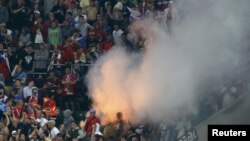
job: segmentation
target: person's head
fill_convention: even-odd
[[[37,10],[39,10],[39,3],[35,3],[34,5],[34,9]]]
[[[35,12],[34,10],[34,15],[37,20],[40,16],[40,13],[37,9]]]
[[[51,78],[55,77],[55,72],[54,71],[50,71],[49,73],[49,77],[53,77]]]
[[[7,52],[10,53],[12,53],[13,52],[13,48],[10,46],[7,47]]]
[[[96,110],[95,109],[92,109],[88,112],[90,112],[90,116],[91,118],[95,117],[96,114]]]
[[[122,33],[121,37],[122,41],[126,41],[127,39],[126,34],[124,33]]]
[[[34,85],[34,81],[32,79],[28,81],[28,85],[29,87],[33,87]]]
[[[81,15],[79,17],[79,23],[84,23],[85,21],[84,17],[85,16]]]
[[[11,113],[11,110],[10,106],[12,106],[12,98],[7,98],[5,102],[5,103],[7,107],[7,112],[8,110],[8,106]]]
[[[43,50],[44,50],[46,45],[43,43],[40,44],[40,49]]]
[[[25,34],[29,33],[29,30],[27,26],[24,26],[22,29],[22,33]]]
[[[24,0],[18,0],[18,4],[21,5],[25,4],[24,3]]]
[[[57,89],[57,94],[60,95],[63,93],[63,89],[60,85]]]
[[[56,21],[52,21],[51,26],[51,28],[56,28],[57,26],[57,22]]]
[[[54,121],[56,120],[51,120],[49,121],[48,122],[48,128],[53,129],[51,128],[55,127],[56,122]]]
[[[60,107],[56,107],[56,113],[55,111],[56,115],[60,115],[61,114]]]
[[[27,47],[27,52],[30,53],[34,50],[33,49],[31,45],[30,45],[28,46]]]
[[[93,7],[94,5],[95,4],[93,0],[90,0],[90,6]]]
[[[135,137],[132,137],[131,141],[139,141],[138,137],[137,136],[133,136]]]
[[[123,116],[121,112],[118,112],[117,115],[117,119],[120,120],[124,117]]]
[[[119,30],[119,27],[116,23],[114,26],[114,30],[117,31]]]
[[[69,7],[71,8],[69,9],[73,9],[77,6],[74,5],[76,5],[75,2],[71,2]]]
[[[67,20],[71,20],[72,18],[72,12],[67,12],[66,14],[66,18]]]
[[[63,23],[64,28],[65,27],[69,27],[70,25],[68,20],[65,20]]]
[[[64,0],[58,0],[58,4],[59,6],[63,6],[64,4]]]
[[[26,137],[24,133],[21,133],[19,136],[19,141],[26,141]]]
[[[22,48],[23,46],[24,48],[24,42],[21,40],[19,40],[18,43],[18,47]]]
[[[11,134],[12,138],[16,140],[18,135],[17,131],[15,130],[11,132]]]
[[[70,67],[66,67],[65,71],[66,75],[72,74],[71,73]]]
[[[22,71],[22,66],[21,65],[16,65],[16,71],[18,73]],[[21,81],[21,80],[20,80]],[[21,83],[21,82],[20,82]]]
[[[33,88],[32,91],[32,96],[37,97],[38,95],[38,88]]]
[[[15,81],[15,85],[16,87],[20,87],[21,85],[21,79],[16,79]]]
[[[77,128],[77,123],[76,122],[72,122],[71,125],[71,129],[73,129]]]
[[[53,12],[49,12],[48,16],[50,20],[54,20],[54,13]]]

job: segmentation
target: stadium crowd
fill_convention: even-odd
[[[148,122],[132,125],[123,118],[122,111],[117,113],[117,120],[106,125],[100,125],[101,122],[96,113],[95,109],[90,108],[91,99],[86,96],[87,91],[84,81],[84,77],[89,67],[91,67],[99,57],[107,52],[114,46],[123,46],[130,53],[134,52],[139,53],[143,50],[145,40],[141,34],[129,29],[129,25],[138,20],[148,17],[154,18],[159,22],[164,22],[168,24],[176,17],[174,7],[175,1],[169,0],[0,0],[0,72],[1,76],[0,95],[0,141],[51,141],[60,141],[64,140],[69,141],[139,141],[176,141],[179,137],[183,136],[185,132],[223,107],[226,103],[222,101],[227,97],[228,104],[241,94],[244,93],[246,83],[241,79],[234,79],[209,88],[209,94],[202,94],[199,100],[200,106],[198,115],[189,115],[185,114],[177,118],[174,116],[160,123]]]

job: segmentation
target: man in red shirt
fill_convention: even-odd
[[[93,127],[96,123],[100,124],[100,120],[96,117],[96,113],[95,109],[92,109],[89,111],[90,115],[86,120],[85,129],[86,132],[88,137],[91,137],[93,129]]]
[[[65,107],[67,110],[69,107],[69,102],[71,106],[71,109],[74,110],[74,98],[75,90],[74,92],[76,81],[76,77],[75,75],[71,73],[71,71],[69,67],[66,67],[65,71],[65,75],[62,78],[63,92]]]

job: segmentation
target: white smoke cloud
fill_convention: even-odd
[[[88,74],[88,82],[89,94],[93,99],[95,108],[104,113],[104,119],[111,120],[115,117],[116,112],[123,111],[125,117],[131,120],[141,120],[147,116],[154,120],[159,120],[169,117],[175,111],[182,106],[181,112],[196,112],[196,100],[200,92],[201,87],[209,81],[214,81],[224,77],[233,72],[241,65],[241,54],[243,49],[248,45],[247,34],[249,30],[249,15],[250,11],[248,7],[249,3],[248,0],[232,1],[234,0],[208,0],[204,1],[198,0],[187,0],[183,1],[179,0],[177,7],[179,11],[180,23],[176,23],[173,28],[173,32],[169,37],[169,33],[161,29],[158,24],[149,20],[143,21],[140,23],[143,27],[145,31],[144,35],[154,38],[147,44],[145,54],[141,56],[137,54],[129,55],[121,48],[116,47],[101,58],[96,64],[98,67],[93,67]]]

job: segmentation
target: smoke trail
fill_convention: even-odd
[[[104,56],[97,62],[98,68],[92,68],[88,75],[88,87],[90,91],[90,95],[94,101],[94,106],[99,111],[103,112],[105,121],[114,119],[116,112],[122,111],[127,119],[136,121],[141,120],[147,116],[156,121],[169,117],[177,109],[181,112],[196,112],[196,100],[200,92],[201,86],[205,85],[209,81],[214,81],[224,77],[233,72],[240,67],[241,60],[241,56],[240,52],[248,45],[247,34],[249,22],[249,18],[246,18],[250,12],[248,6],[248,0],[241,0],[236,3],[232,0],[208,0],[204,1],[196,0],[188,0],[178,2],[184,6],[179,6],[180,23],[176,23],[173,29],[173,33],[170,35],[157,24],[150,20],[141,21],[140,25],[143,27],[145,36],[150,40],[146,46],[146,53],[142,56],[137,54],[129,55],[120,47],[116,47]],[[180,111],[179,107],[185,107]]]

